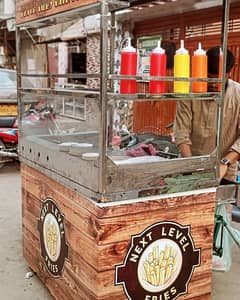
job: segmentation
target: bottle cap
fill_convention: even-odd
[[[131,46],[131,38],[129,37],[128,39],[127,46],[123,48],[121,52],[129,52],[136,53],[136,49],[135,48]]]
[[[176,49],[176,54],[184,54],[182,55],[186,54],[185,55],[189,53],[187,49],[184,48],[184,40],[181,40],[181,46],[177,51]]]
[[[198,49],[194,51],[194,55],[206,55],[206,51],[202,49],[201,42],[199,42],[198,45]]]
[[[165,53],[165,48],[164,50],[161,46],[161,41],[162,40],[158,41],[158,43],[157,47],[153,49],[152,53],[166,54]]]

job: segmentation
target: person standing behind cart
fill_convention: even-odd
[[[174,123],[174,132],[176,143],[179,148],[182,157],[187,157],[203,155],[207,155],[213,152],[216,146],[217,103],[213,100],[187,100],[185,101],[178,101],[176,115]],[[236,182],[237,170],[237,162],[240,158],[240,84],[230,79],[229,74],[234,64],[234,57],[231,51],[227,49],[226,80],[223,114],[223,122],[222,133],[220,141],[222,147],[219,178],[221,184],[226,184]],[[208,62],[208,78],[218,78],[220,46],[216,46],[207,50]],[[218,92],[218,84],[208,82],[208,92]]]

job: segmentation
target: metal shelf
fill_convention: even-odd
[[[152,101],[167,100],[214,100],[220,100],[221,98],[221,94],[219,93],[203,93],[205,94],[197,93],[191,93],[185,94],[173,93],[155,94],[143,93],[139,93],[137,94],[113,94],[112,96],[112,100],[116,100],[135,101],[144,101],[148,100]]]
[[[110,74],[109,77],[109,79],[115,80],[128,79],[134,79],[138,81],[143,81],[147,82],[150,80],[154,80],[173,81],[177,81],[200,82],[212,82],[221,83],[222,81],[222,79],[216,78],[202,78],[184,77],[165,76],[158,76],[140,75],[135,75],[137,76],[129,75],[120,75]]]
[[[118,94],[111,92],[107,92],[108,99],[108,103],[111,103],[113,101],[120,101],[118,100],[127,101],[144,101],[149,100],[151,101],[168,100],[217,100],[221,99],[221,93],[198,93],[178,94],[174,93],[154,94],[145,93],[127,94]],[[61,88],[63,89],[37,88],[32,89],[28,88],[25,88],[20,89],[21,94],[25,95],[34,94],[40,96],[45,96],[47,97],[51,95],[68,96],[82,96],[87,99],[91,98],[96,99],[100,96],[100,90],[78,89],[80,90],[74,89],[69,89]]]
[[[94,74],[78,73],[74,73],[58,74],[50,73],[52,74],[40,73],[36,74],[28,73],[22,73],[18,75],[22,76],[20,77],[38,78],[47,78],[51,79],[60,78],[72,78],[70,79],[79,78],[100,78],[100,74]]]
[[[99,91],[84,90],[68,89],[60,89],[40,88],[35,88],[29,89],[31,88],[25,88],[27,89],[21,88],[20,91],[22,95],[27,95],[32,94],[40,96],[44,96],[48,97],[50,95],[69,96],[83,96],[86,98],[97,98],[99,95]]]

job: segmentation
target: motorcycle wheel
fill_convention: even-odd
[[[5,163],[1,161],[5,160],[4,159],[3,155],[2,158],[0,155],[0,168],[2,168],[3,167]],[[0,140],[0,149],[6,149],[6,147],[2,140]]]

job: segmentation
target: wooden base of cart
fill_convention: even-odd
[[[100,204],[92,201],[67,188],[34,169],[22,163],[22,182],[23,204],[22,208],[23,240],[23,253],[28,264],[39,277],[55,298],[63,300],[80,299],[119,300],[123,299],[146,300],[189,299],[206,300],[211,298],[211,281],[212,273],[211,269],[215,200],[215,189],[210,189],[171,195]],[[172,275],[168,272],[164,280],[150,270],[151,275],[141,275],[152,263],[159,264],[155,270],[164,269],[163,265],[160,261],[160,248],[162,248],[165,262],[174,259],[171,264]]]

